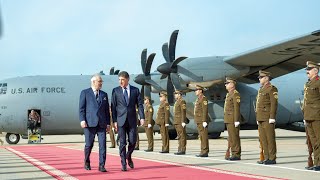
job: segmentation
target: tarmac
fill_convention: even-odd
[[[220,171],[224,173],[236,174],[238,173],[251,175],[255,175],[269,179],[275,178],[284,179],[320,179],[320,172],[316,171],[304,170],[307,163],[308,154],[305,133],[285,130],[280,129],[276,129],[277,157],[277,165],[263,165],[255,163],[259,160],[259,150],[258,134],[257,130],[240,130],[242,154],[240,161],[229,161],[224,159],[227,146],[227,132],[222,133],[220,139],[209,139],[210,150],[209,157],[203,158],[194,156],[200,152],[200,141],[194,137],[190,137],[187,142],[187,150],[186,155],[175,155],[172,153],[177,152],[178,140],[170,140],[170,154],[164,154],[158,153],[161,149],[161,138],[160,134],[155,134],[154,152],[144,152],[147,146],[147,141],[144,133],[140,133],[140,150],[134,150],[133,158],[139,158],[147,160],[170,163],[176,163],[181,165],[209,170]],[[27,140],[23,139],[16,145],[10,145],[6,143],[0,147],[0,179],[55,179],[50,175],[23,159],[14,153],[8,150],[8,148],[18,146],[36,146],[47,145],[62,146],[83,151],[84,143],[84,136],[80,135],[63,135],[55,136],[51,136],[43,136],[42,144],[27,144]],[[118,155],[118,148],[107,148],[107,154]],[[98,151],[98,143],[95,143],[94,151]],[[110,147],[109,135],[108,136],[107,147]],[[2,134],[1,140],[5,139]]]

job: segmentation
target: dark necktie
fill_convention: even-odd
[[[127,107],[129,103],[128,98],[128,94],[126,86],[124,89],[124,98],[127,105]]]
[[[99,91],[96,91],[96,101],[99,102]]]

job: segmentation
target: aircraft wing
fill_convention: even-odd
[[[258,70],[265,70],[271,72],[272,79],[281,76],[306,67],[306,62],[310,60],[316,62],[320,63],[320,30],[308,34],[298,37],[263,47],[247,52],[233,56],[226,57],[224,60],[228,64],[236,66],[243,66],[250,67],[249,72],[238,79],[239,81],[247,83],[254,83],[258,82]]]

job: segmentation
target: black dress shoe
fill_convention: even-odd
[[[306,170],[314,170],[314,169],[313,165],[312,167],[305,167]]]
[[[176,152],[178,153],[173,153],[176,155],[185,155],[185,152]]]
[[[315,166],[313,169],[316,171],[320,171],[320,166]]]
[[[208,157],[208,154],[198,154],[200,155],[196,155],[196,157]]]
[[[108,148],[115,148],[115,146],[111,146]]]
[[[100,166],[99,169],[100,172],[107,172],[107,171],[104,166]]]
[[[91,170],[91,168],[90,163],[85,163],[84,168],[87,170]]]
[[[258,164],[264,164],[265,161],[259,161],[261,160],[257,161]]]
[[[276,164],[276,160],[267,160],[263,163],[266,165],[269,165]]]
[[[126,165],[124,166],[122,166],[121,171],[127,171],[127,169]]]
[[[234,157],[229,158],[230,161],[234,161],[241,160],[241,158],[239,157],[234,156]]]
[[[139,147],[137,147],[133,150],[139,150]]]
[[[169,153],[169,151],[161,151],[158,153]]]
[[[145,150],[145,152],[153,152],[153,150],[152,149],[149,149]]]
[[[134,164],[131,158],[130,161],[128,158],[128,164],[131,169],[135,168],[134,167]]]

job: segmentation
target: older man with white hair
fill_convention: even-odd
[[[99,74],[94,74],[91,79],[91,87],[83,90],[80,95],[79,108],[79,112],[80,126],[84,129],[85,141],[85,146],[84,150],[85,154],[84,163],[84,168],[87,170],[91,170],[90,161],[90,156],[91,152],[94,142],[95,135],[97,134],[99,143],[99,172],[108,172],[105,168],[106,154],[106,130],[109,131],[110,123],[110,116],[109,107],[108,94],[101,90],[103,81]]]

